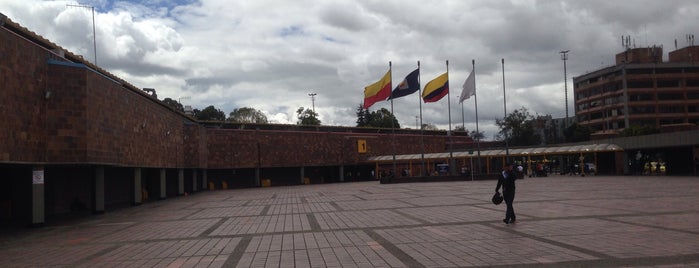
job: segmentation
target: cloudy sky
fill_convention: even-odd
[[[155,88],[160,99],[171,98],[200,109],[212,104],[227,114],[236,108],[251,107],[263,111],[272,122],[296,124],[296,109],[313,106],[309,93],[315,93],[315,108],[323,125],[356,126],[356,108],[362,103],[364,87],[377,81],[388,69],[391,60],[394,87],[420,63],[422,84],[447,71],[447,59],[451,91],[451,128],[462,125],[462,107],[458,102],[461,86],[472,69],[471,60],[475,60],[479,126],[489,140],[497,131],[493,120],[503,117],[503,60],[508,113],[524,106],[533,114],[565,117],[565,97],[563,64],[559,51],[570,50],[567,66],[569,114],[573,114],[572,77],[614,64],[614,55],[622,51],[621,36],[630,36],[635,47],[663,45],[665,60],[668,52],[687,45],[686,34],[695,34],[699,8],[699,1],[570,0],[562,1],[378,0],[276,0],[176,0],[112,1],[106,0],[64,1],[2,0],[0,11],[14,21],[90,61],[94,61],[93,50],[92,17],[90,9],[69,6],[79,4],[94,6],[98,65],[140,88]],[[394,100],[394,112],[402,127],[415,128],[420,108],[415,94]],[[447,129],[449,125],[447,97],[438,102],[422,104],[423,122]],[[463,102],[465,129],[476,130],[474,97]],[[390,102],[379,102],[369,109],[390,108]]]

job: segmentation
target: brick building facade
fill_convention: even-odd
[[[468,135],[448,137],[444,131],[427,132],[426,136],[417,131],[402,130],[395,134],[385,130],[371,130],[343,127],[324,127],[302,128],[295,126],[258,127],[254,129],[232,128],[223,123],[216,125],[201,123],[162,103],[157,98],[22,27],[0,14],[0,83],[0,111],[4,115],[0,129],[0,177],[5,179],[0,196],[0,218],[5,222],[42,224],[46,216],[70,212],[80,204],[90,210],[99,213],[116,206],[138,204],[146,200],[160,199],[208,188],[261,186],[266,178],[274,184],[302,184],[307,177],[313,182],[342,181],[369,178],[370,171],[376,167],[366,159],[378,155],[415,153],[422,150],[426,153],[445,152],[448,142],[461,143],[472,142]],[[369,151],[361,154],[357,149],[358,140],[365,140]]]

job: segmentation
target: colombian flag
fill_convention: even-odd
[[[380,80],[375,83],[365,87],[364,94],[365,95],[363,107],[365,109],[367,109],[375,103],[379,101],[385,100],[390,96],[391,92],[392,83],[391,82],[391,74],[390,69]]]
[[[424,89],[422,93],[422,97],[425,103],[434,102],[438,101],[446,95],[449,91],[448,77],[448,73],[444,73],[426,84]]]

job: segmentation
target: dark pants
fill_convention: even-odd
[[[507,192],[503,191],[503,196],[507,207],[505,220],[508,222],[514,222],[516,219],[515,213],[513,207],[513,203],[515,195],[515,191],[509,191]]]

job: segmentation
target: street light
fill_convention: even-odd
[[[316,93],[309,93],[308,95],[311,97],[312,101],[312,109],[315,114],[315,107],[314,109],[315,104],[314,106],[315,96],[318,94]]]
[[[567,53],[571,50],[567,50],[563,51],[560,51],[561,57],[564,63],[564,78],[565,98],[565,109],[566,115],[564,123],[566,128],[568,127],[568,120],[569,116],[568,111],[568,104],[567,83],[567,73],[566,62],[568,58],[568,57]]]

